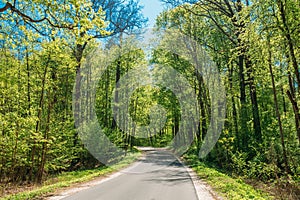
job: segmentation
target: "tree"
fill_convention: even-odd
[[[76,72],[80,70],[80,66],[88,52],[99,45],[99,39],[118,34],[121,29],[113,28],[107,20],[115,20],[116,28],[118,22],[123,31],[128,33],[135,30],[143,25],[145,20],[141,14],[138,2],[132,1],[133,5],[117,3],[112,7],[109,15],[105,15],[102,6],[96,7],[92,1],[8,1],[0,6],[1,26],[0,38],[1,44],[1,63],[5,64],[1,69],[1,98],[2,105],[0,115],[3,120],[2,133],[5,137],[1,141],[0,147],[5,149],[1,162],[1,181],[9,181],[13,180],[20,181],[34,181],[41,183],[47,174],[78,167],[95,164],[95,160],[91,158],[75,136],[74,121],[72,110],[72,93]],[[117,1],[106,1],[108,6]],[[8,66],[10,70],[6,73]]]
[[[212,1],[208,0],[198,1],[190,1],[162,0],[172,7],[160,15],[157,21],[157,26],[162,29],[173,27],[198,41],[210,54],[224,77],[227,90],[227,102],[231,102],[227,108],[225,126],[221,139],[207,159],[225,168],[232,168],[240,173],[241,165],[237,171],[233,166],[245,163],[250,166],[265,165],[265,170],[256,170],[255,176],[269,176],[264,173],[269,166],[275,166],[271,176],[278,176],[279,170],[287,174],[292,174],[291,170],[295,168],[290,160],[296,158],[298,131],[298,97],[297,70],[294,66],[291,54],[299,51],[295,45],[298,39],[295,35],[298,31],[295,20],[289,17],[291,13],[298,16],[299,6],[293,2],[283,1],[283,10],[279,0],[275,2],[269,1],[263,3],[258,1]],[[195,87],[195,91],[204,86],[200,81],[199,86]],[[294,114],[295,123],[291,123],[291,114]],[[207,101],[203,101],[205,107],[210,105]],[[244,170],[251,174],[251,167]],[[247,114],[251,108],[252,117]],[[164,57],[160,52],[157,57]],[[286,103],[288,98],[292,104]],[[198,132],[204,134],[205,129]],[[298,58],[296,53],[295,58],[297,63]],[[290,40],[287,32],[291,33]],[[284,11],[285,17],[281,16]],[[288,46],[289,41],[293,44]],[[286,28],[283,22],[286,21]],[[252,128],[248,127],[252,123]]]

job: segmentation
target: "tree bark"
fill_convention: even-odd
[[[281,117],[278,104],[276,87],[275,85],[275,81],[272,66],[272,55],[270,47],[270,44],[268,44],[268,60],[270,75],[271,76],[273,93],[275,109],[280,133],[282,149],[283,149],[283,157],[285,165],[285,170],[286,174],[288,174],[290,170],[289,169],[288,157],[287,156],[286,149],[285,145],[284,136],[281,119]],[[268,43],[270,43],[269,41],[268,39]]]
[[[246,65],[249,82],[250,94],[252,107],[253,121],[254,130],[256,141],[256,142],[261,143],[262,141],[261,126],[260,122],[259,109],[257,99],[256,87],[254,81],[252,66],[250,59],[250,58],[247,57],[245,61],[246,61],[245,63]]]
[[[42,82],[42,86],[41,95],[39,100],[38,115],[37,113],[38,120],[36,121],[36,125],[35,130],[36,134],[38,134],[40,130],[40,126],[42,121],[42,115],[44,99],[45,87],[46,79],[49,65],[50,59],[50,57],[52,56],[48,55],[46,66],[45,65],[43,76]],[[31,167],[29,171],[29,179],[33,180],[33,176],[32,178],[34,167],[35,162],[36,146],[36,140],[34,139],[32,147],[31,156]]]
[[[297,82],[298,86],[300,86],[300,76],[299,72],[298,65],[295,53],[294,46],[291,35],[290,29],[287,23],[285,5],[284,5],[282,0],[277,0],[277,4],[279,8],[281,18],[283,26],[284,34],[286,41],[288,45],[289,55],[290,53],[290,59],[293,67]]]

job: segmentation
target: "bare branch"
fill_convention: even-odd
[[[8,1],[5,6],[2,8],[0,8],[0,12],[4,12],[10,8],[11,8],[11,5]]]

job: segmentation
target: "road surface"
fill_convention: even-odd
[[[130,167],[122,171],[116,176],[98,184],[70,195],[61,199],[68,200],[193,200],[202,199],[207,200],[214,199],[209,192],[202,187],[200,187],[200,191],[192,180],[188,171],[172,154],[163,150],[153,149],[147,151],[143,157]]]

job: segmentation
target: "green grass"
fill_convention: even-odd
[[[247,184],[241,179],[234,178],[219,171],[199,161],[198,157],[193,155],[185,155],[184,158],[185,162],[192,168],[201,179],[208,183],[217,194],[225,199],[234,200],[247,200],[251,199],[260,200],[265,200],[274,199],[274,198],[263,192],[256,189],[252,186]]]
[[[1,198],[1,200],[10,200],[14,199],[17,200],[40,199],[38,198],[44,196],[47,194],[54,192],[59,189],[71,186],[78,183],[86,182],[92,180],[97,177],[104,176],[121,169],[127,166],[135,161],[142,153],[138,152],[136,153],[130,153],[120,162],[116,164],[109,167],[100,167],[96,169],[88,170],[82,170],[70,172],[65,172],[54,178],[52,178],[44,182],[42,186],[34,188],[33,190],[21,192],[16,194],[11,195]]]

